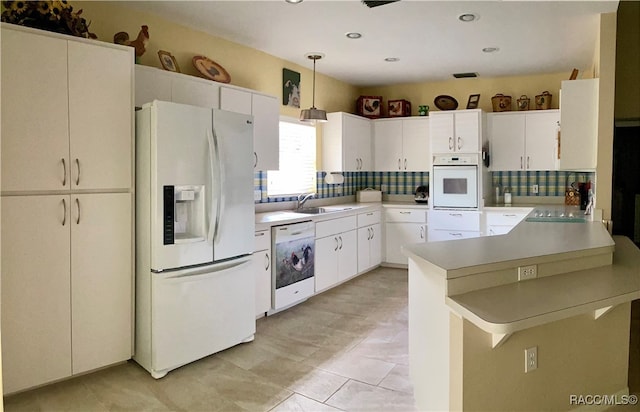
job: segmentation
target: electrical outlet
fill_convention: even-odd
[[[539,192],[539,185],[535,184],[533,186],[532,184],[531,190],[533,194],[538,194]]]
[[[525,374],[538,368],[538,359],[537,346],[525,349]]]
[[[527,266],[524,266],[518,267],[518,281],[526,280],[536,278],[537,276],[537,265],[531,265]]]
[[[254,190],[254,201],[260,201],[261,199],[262,194],[261,190]]]
[[[381,184],[380,189],[381,191],[386,193],[388,188],[387,189],[387,185],[385,184]]]

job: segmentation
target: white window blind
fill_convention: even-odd
[[[280,120],[279,127],[279,163],[280,171],[267,171],[267,188],[268,196],[285,196],[316,192],[316,131],[315,126],[301,124],[296,119],[286,120]]]

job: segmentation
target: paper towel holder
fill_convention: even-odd
[[[328,184],[343,184],[344,182],[344,176],[342,173],[338,172],[328,172],[325,176],[325,182]]]

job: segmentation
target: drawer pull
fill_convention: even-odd
[[[450,216],[455,217],[461,217],[464,216],[460,213],[449,213]]]
[[[260,236],[264,236],[265,234],[265,232],[259,232],[255,234],[256,237]]]
[[[410,214],[413,212],[407,211],[401,211],[398,213],[403,214]]]
[[[516,217],[516,215],[514,214],[503,214],[504,217]]]
[[[463,236],[462,233],[456,232],[458,233],[450,233],[452,232],[448,233],[452,236],[458,237],[462,237]]]

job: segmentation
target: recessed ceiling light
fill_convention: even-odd
[[[458,20],[462,21],[463,22],[471,22],[475,21],[479,19],[479,17],[477,14],[473,13],[463,13],[458,16]]]
[[[304,0],[284,0],[288,3],[293,4],[298,4],[302,2]]]
[[[344,35],[348,38],[351,39],[358,39],[362,37],[362,34],[357,32],[348,32]]]
[[[500,50],[498,47],[486,47],[482,49],[483,52],[488,53],[492,53],[496,52]]]
[[[395,57],[388,57],[384,59],[384,61],[389,62],[396,62],[400,60],[399,58]]]

